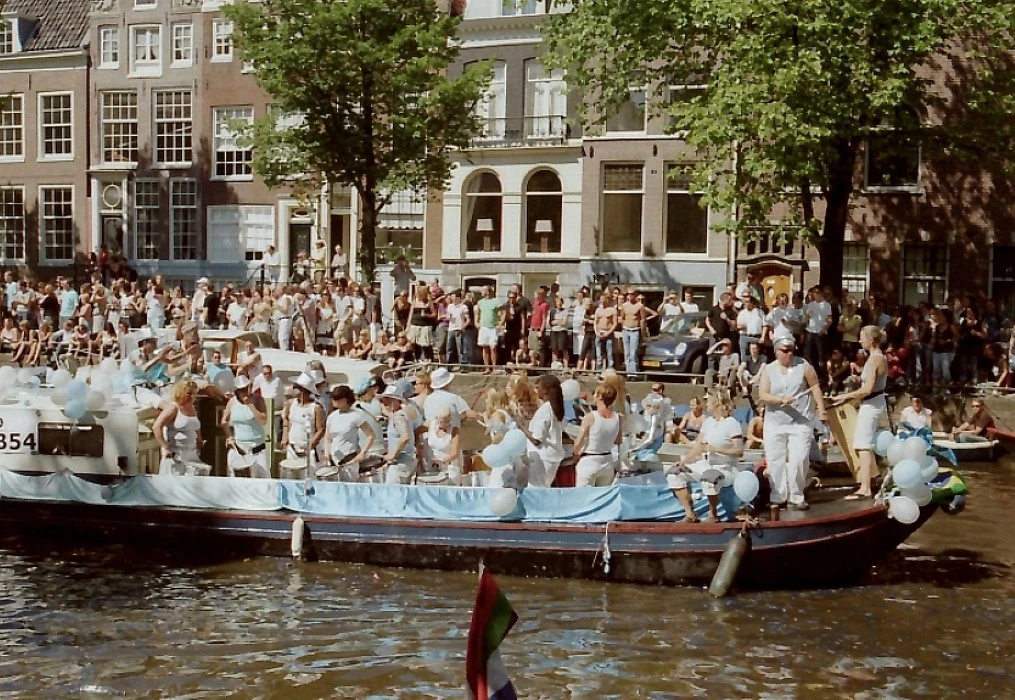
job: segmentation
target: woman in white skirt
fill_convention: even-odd
[[[575,453],[580,456],[576,466],[576,487],[591,486],[607,486],[613,482],[618,461],[615,452],[615,447],[620,445],[623,433],[622,418],[612,407],[617,397],[617,392],[610,384],[603,382],[595,389],[595,398],[596,408],[584,417],[579,434],[574,446]]]
[[[535,381],[536,393],[541,403],[530,420],[527,429],[520,420],[519,427],[525,434],[528,439],[526,455],[529,467],[527,472],[516,471],[515,477],[518,489],[526,486],[550,488],[561,463],[566,456],[563,445],[563,423],[565,416],[561,385],[558,377],[548,374],[543,374]]]
[[[229,448],[227,459],[227,469],[230,477],[237,477],[237,470],[242,472],[249,468],[249,476],[256,478],[269,478],[265,433],[266,415],[251,398],[250,381],[246,376],[240,375],[235,380],[234,395],[227,404],[220,421],[220,426],[231,431],[231,437],[227,439],[226,444]]]
[[[859,340],[863,348],[868,354],[868,358],[864,365],[860,379],[861,386],[854,391],[838,395],[835,401],[861,400],[857,415],[852,446],[859,456],[859,468],[856,477],[859,486],[856,492],[847,496],[845,500],[856,500],[872,498],[872,482],[876,469],[874,450],[874,436],[887,410],[885,395],[888,373],[887,362],[881,350],[884,333],[878,326],[870,325],[861,329]]]
[[[178,383],[173,388],[171,401],[167,404],[153,424],[153,436],[161,448],[163,457],[159,471],[159,475],[183,475],[189,473],[199,473],[194,467],[209,467],[201,462],[199,451],[203,444],[199,420],[197,416],[194,402],[198,391],[197,385],[192,381],[185,380]]]

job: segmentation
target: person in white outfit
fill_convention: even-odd
[[[613,482],[618,461],[614,450],[622,441],[623,429],[621,416],[612,408],[617,397],[616,390],[610,385],[604,382],[598,385],[595,391],[595,410],[587,414],[583,420],[579,434],[574,446],[575,454],[580,456],[576,468],[576,487],[593,486],[607,486]]]
[[[560,382],[556,376],[543,374],[535,382],[536,393],[541,402],[529,423],[527,428],[520,424],[519,428],[525,433],[528,440],[526,455],[529,468],[527,473],[517,469],[515,475],[517,487],[522,489],[526,486],[545,488],[551,487],[561,463],[566,456],[563,444],[563,422],[565,417],[564,402]]]
[[[266,415],[251,398],[251,382],[245,375],[241,375],[235,380],[234,395],[228,402],[220,420],[220,426],[229,429],[233,435],[225,441],[229,449],[227,460],[227,469],[230,477],[235,477],[237,469],[249,466],[251,478],[269,478],[270,474],[268,466],[265,436]]]
[[[454,426],[453,411],[450,407],[442,407],[434,417],[428,419],[428,427],[426,435],[426,441],[432,465],[437,471],[446,473],[449,481],[453,485],[461,485],[463,476],[463,463],[460,439],[460,428]]]
[[[195,399],[198,392],[197,384],[191,381],[181,381],[174,386],[171,400],[156,419],[153,425],[153,434],[161,448],[163,457],[159,471],[159,475],[181,475],[194,472],[194,466],[207,466],[200,459],[199,451],[203,443],[200,423],[196,414]]]
[[[277,289],[276,294],[275,319],[277,328],[277,340],[279,349],[288,350],[291,348],[293,330],[293,316],[295,312],[295,302],[293,298],[287,291],[285,287],[282,286]]]
[[[697,438],[688,453],[675,464],[675,469],[667,474],[667,483],[683,507],[685,513],[684,522],[691,523],[700,522],[694,512],[688,485],[689,480],[698,480],[708,501],[709,513],[704,522],[718,521],[719,488],[732,484],[739,458],[743,455],[743,432],[740,424],[732,415],[733,406],[729,399],[717,394],[709,399],[710,416],[705,418]]]
[[[826,420],[824,400],[815,370],[806,360],[795,356],[796,347],[793,338],[782,338],[775,342],[776,359],[763,368],[759,390],[759,400],[767,405],[764,421],[763,441],[767,462],[766,472],[771,486],[770,503],[779,506],[789,505],[792,509],[804,510],[808,508],[804,492],[816,418],[822,422]]]
[[[387,452],[384,458],[388,464],[385,480],[387,484],[408,484],[416,471],[416,441],[412,422],[404,410],[404,398],[399,387],[390,384],[379,397],[388,420],[386,436]]]
[[[900,416],[899,421],[900,427],[906,428],[908,426],[908,430],[919,430],[923,428],[930,428],[932,425],[932,410],[925,407],[924,403],[921,397],[917,396],[912,396],[910,405],[902,410]]]
[[[355,482],[359,480],[359,464],[369,453],[374,441],[378,437],[362,412],[354,409],[355,397],[353,390],[349,386],[339,385],[332,392],[331,399],[334,410],[327,416],[324,443],[328,452],[332,466],[338,468],[343,481]],[[364,439],[360,438],[362,432]]]
[[[307,460],[312,475],[320,459],[319,452],[325,432],[325,421],[324,410],[316,400],[318,392],[314,380],[305,373],[301,373],[293,383],[293,388],[296,393],[283,410],[282,438],[279,445],[287,452],[287,459],[296,460]]]
[[[859,399],[861,403],[857,413],[852,448],[858,452],[859,466],[856,478],[859,486],[856,492],[847,496],[845,500],[856,500],[872,498],[872,481],[877,469],[874,453],[874,437],[887,410],[885,394],[888,374],[887,362],[881,350],[884,333],[878,326],[870,325],[861,329],[859,337],[861,346],[869,355],[864,365],[860,379],[861,386],[854,391],[838,395],[835,400],[839,402]]]

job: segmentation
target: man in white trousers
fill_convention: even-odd
[[[805,359],[795,356],[796,346],[792,337],[784,338],[775,341],[776,359],[762,368],[759,392],[760,401],[766,404],[763,433],[763,440],[767,465],[766,471],[771,487],[770,503],[781,507],[787,505],[792,510],[806,510],[809,506],[804,495],[811,445],[814,439],[815,419],[824,422],[826,418],[824,399],[815,369]]]

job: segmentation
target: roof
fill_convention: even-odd
[[[89,29],[90,0],[8,0],[3,5],[4,14],[17,14],[39,20],[26,47],[26,52],[47,51],[81,47]]]

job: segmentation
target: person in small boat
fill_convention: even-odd
[[[578,457],[575,486],[606,486],[612,483],[614,479],[618,460],[615,454],[615,447],[621,444],[623,433],[622,417],[614,409],[614,403],[617,398],[615,388],[603,381],[597,387],[594,394],[596,408],[584,417],[574,448],[575,453]]]
[[[901,427],[909,431],[913,431],[931,427],[932,423],[932,410],[924,406],[923,398],[913,395],[910,404],[901,411],[899,421]]]
[[[243,374],[235,379],[234,393],[227,403],[220,420],[220,426],[230,431],[231,435],[226,441],[229,452],[227,458],[227,468],[229,476],[235,477],[237,468],[249,466],[251,478],[270,478],[265,439],[266,414],[253,399],[250,380]]]
[[[171,399],[154,422],[152,429],[154,437],[161,449],[163,458],[159,470],[159,475],[184,475],[190,465],[204,465],[200,458],[199,451],[203,445],[200,422],[196,413],[195,401],[198,391],[197,383],[184,379],[173,387]]]
[[[856,492],[845,497],[847,501],[873,497],[872,484],[877,468],[874,450],[874,437],[887,410],[885,393],[888,377],[888,364],[881,350],[884,333],[878,326],[868,325],[861,329],[859,337],[862,348],[868,353],[868,358],[864,364],[858,389],[836,396],[837,401],[860,400],[851,447],[858,453],[859,467],[856,476],[859,486]]]
[[[454,418],[455,412],[451,406],[443,405],[433,417],[429,418],[426,439],[430,464],[434,471],[446,473],[450,483],[454,485],[461,485],[463,476],[463,460],[462,456],[460,428],[454,424]]]
[[[717,395],[710,398],[709,407],[712,415],[705,419],[697,439],[687,454],[674,464],[674,470],[666,474],[667,483],[685,511],[684,522],[691,523],[700,521],[694,513],[688,484],[690,480],[698,480],[708,501],[709,513],[704,522],[718,522],[719,490],[722,486],[732,484],[736,471],[737,464],[744,451],[742,427],[732,415],[733,403],[724,396]]]
[[[368,455],[375,439],[379,438],[362,412],[354,409],[355,395],[352,389],[346,385],[339,385],[332,391],[332,403],[334,410],[327,416],[324,443],[327,447],[331,463],[335,467],[339,467],[342,481],[359,481],[359,465],[363,458]],[[361,431],[365,439],[360,441]]]
[[[748,426],[745,439],[745,445],[746,449],[762,449],[763,445],[765,405],[758,406],[758,413],[751,420]]]
[[[518,489],[527,486],[543,488],[551,487],[561,463],[567,456],[563,444],[563,425],[565,417],[564,401],[559,379],[555,375],[543,374],[536,380],[535,387],[537,398],[541,402],[527,425],[516,417],[516,422],[529,441],[526,450],[527,471],[524,462],[516,466],[515,479]]]
[[[809,507],[804,492],[807,482],[807,474],[816,420],[824,421],[826,417],[824,399],[816,372],[810,363],[795,355],[796,345],[792,338],[782,338],[775,342],[776,359],[764,368],[759,389],[759,400],[767,406],[764,422],[764,446],[767,462],[766,472],[771,486],[771,504],[781,507],[787,505],[796,510],[805,510]]]
[[[974,398],[970,405],[974,413],[953,431],[953,439],[961,443],[986,442],[990,439],[986,432],[994,427],[995,423],[982,398]]]
[[[325,433],[325,417],[323,408],[317,400],[319,391],[312,377],[304,372],[295,379],[292,385],[295,395],[287,404],[283,411],[282,438],[279,445],[286,451],[288,459],[305,459],[309,456],[309,465],[312,472],[320,460],[321,443]]]
[[[676,428],[671,434],[671,442],[682,444],[692,444],[697,441],[698,435],[705,418],[704,413],[705,403],[700,397],[693,397],[689,403],[689,410],[684,414]]]
[[[384,458],[388,465],[385,481],[389,484],[408,484],[417,469],[416,444],[415,432],[409,417],[403,409],[405,400],[400,389],[395,385],[389,385],[379,397],[387,419],[386,437],[387,451]]]

